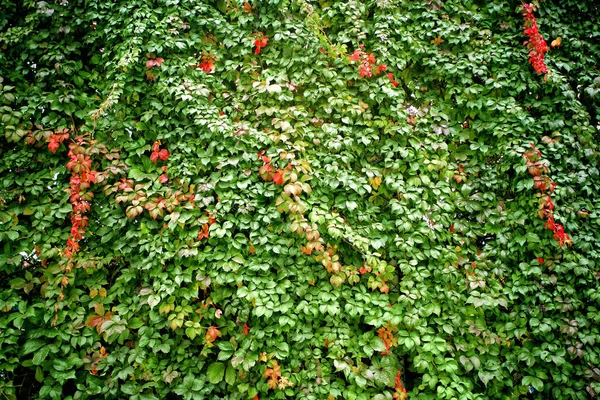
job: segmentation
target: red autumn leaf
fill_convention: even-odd
[[[208,224],[204,224],[199,232],[197,240],[199,241],[205,238],[208,239],[209,237],[209,226]]]
[[[259,168],[259,174],[263,180],[268,181],[272,181],[274,172],[273,171],[273,166],[269,164],[265,164]]]
[[[280,169],[278,169],[273,175],[273,182],[278,185],[282,185],[284,183],[283,176],[283,171]]]
[[[169,178],[168,177],[166,174],[161,174],[159,178],[159,183],[163,184],[167,182]]]
[[[218,328],[214,326],[210,326],[207,331],[206,336],[206,343],[210,343],[214,342],[217,338],[221,336],[221,332]]]
[[[85,326],[90,327],[96,327],[99,323],[103,321],[103,317],[98,315],[95,315],[91,316],[86,319]]]
[[[436,45],[437,45],[444,42],[444,40],[439,36],[433,40],[432,41],[433,44]]]
[[[254,45],[256,46],[255,53],[256,54],[260,54],[262,48],[266,47],[266,46],[268,43],[268,39],[267,37],[263,37],[254,41]]]
[[[254,42],[255,48],[256,46],[255,53],[256,54],[260,54],[261,48],[260,42],[259,40],[255,40]]]
[[[536,259],[540,265],[543,264],[544,261],[543,258],[536,258]]]
[[[152,152],[152,154],[150,156],[150,160],[155,163],[157,162],[159,155],[159,153],[157,152]]]
[[[359,73],[361,78],[370,77],[372,76],[372,66],[367,63],[361,62],[360,66],[359,67]]]
[[[360,58],[362,52],[359,50],[355,50],[353,54],[349,57],[350,61],[358,61]]]
[[[210,72],[214,71],[215,67],[214,66],[214,60],[211,56],[206,56],[201,59],[201,60],[199,65],[197,66],[201,69],[206,73],[210,73]]]
[[[252,9],[252,7],[246,0],[243,5],[244,11],[247,13],[251,13]]]
[[[161,160],[166,161],[168,158],[170,153],[165,149],[161,149],[158,154],[158,156]]]
[[[52,139],[48,145],[48,149],[52,152],[56,152],[60,146],[60,144],[56,141],[52,141]]]
[[[249,333],[250,327],[246,324],[248,323],[244,323],[244,335],[248,335]]]
[[[388,73],[387,76],[392,84],[396,87],[400,84],[395,80],[395,79],[392,73]]]
[[[160,67],[161,65],[164,61],[164,59],[159,57],[160,58],[153,59],[149,59],[146,63],[146,68],[149,69],[155,66]]]
[[[382,65],[377,66],[375,71],[375,75],[379,75],[378,74],[387,70],[387,66],[386,64],[382,64]]]

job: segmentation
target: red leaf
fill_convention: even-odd
[[[204,224],[198,235],[198,236],[197,240],[199,241],[205,238],[209,239],[209,226],[208,224]]]
[[[166,161],[168,158],[170,153],[165,149],[163,149],[159,151],[158,156],[161,160]]]
[[[91,316],[86,319],[85,326],[90,327],[94,327],[98,325],[103,319],[103,317],[98,315],[95,315]]]
[[[56,141],[50,141],[50,143],[48,144],[48,148],[52,153],[56,152],[60,146],[60,144]]]
[[[217,338],[221,336],[221,332],[218,328],[214,326],[210,326],[207,331],[206,336],[206,343],[210,343],[214,342]]]
[[[159,183],[163,184],[167,182],[169,178],[168,177],[166,174],[162,174],[159,178]]]
[[[283,171],[280,169],[278,169],[273,175],[273,182],[278,185],[282,185],[284,183],[283,176]]]
[[[272,181],[273,179],[273,166],[269,164],[265,164],[259,168],[259,174],[263,180],[268,181]]]

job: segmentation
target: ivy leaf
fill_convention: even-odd
[[[237,375],[235,368],[234,368],[230,365],[226,368],[225,381],[230,385],[234,385],[236,381]]]
[[[210,383],[215,384],[216,384],[222,381],[225,373],[225,364],[221,362],[215,362],[208,367],[207,371],[207,375]]]

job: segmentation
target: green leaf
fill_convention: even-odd
[[[210,383],[215,384],[216,384],[222,381],[225,373],[225,364],[221,362],[215,362],[208,367],[207,374]]]
[[[49,345],[45,345],[37,350],[33,357],[32,363],[35,365],[39,365],[45,360],[48,355],[50,349]]]
[[[24,344],[23,349],[23,354],[29,354],[35,351],[41,347],[45,344],[45,342],[40,340],[29,340]]]
[[[234,385],[236,381],[237,377],[237,374],[235,368],[234,368],[230,365],[228,365],[226,370],[225,377],[225,381],[230,385]]]

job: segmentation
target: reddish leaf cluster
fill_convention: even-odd
[[[401,371],[399,370],[395,379],[395,391],[393,395],[393,398],[399,400],[404,400],[408,398],[406,390],[403,385],[402,381],[401,380]]]
[[[104,347],[101,347],[99,351],[100,352],[94,352],[93,357],[92,355],[93,361],[90,366],[90,371],[93,375],[97,375],[98,371],[97,367],[99,362],[103,359],[107,357],[108,357],[109,354]],[[83,361],[89,360],[91,359],[87,358]]]
[[[267,378],[267,385],[272,389],[280,388],[278,389],[283,390],[289,386],[293,386],[293,383],[289,381],[289,379],[281,374],[281,367],[275,359],[270,361],[272,368],[266,368],[262,378]]]
[[[214,63],[215,60],[211,55],[207,54],[202,57],[198,66],[198,68],[203,70],[206,73],[210,73],[214,71],[215,70]]]
[[[363,51],[361,45],[361,48],[355,51],[350,57],[350,61],[355,62],[360,62],[358,67],[361,78],[372,77],[373,71],[373,65],[377,62],[373,54],[374,53],[367,53]],[[381,72],[377,66],[376,68],[376,74]]]
[[[545,41],[538,31],[537,21],[533,13],[534,6],[531,4],[524,4],[522,11],[525,20],[524,25],[524,34],[530,38],[526,41],[524,43],[527,47],[529,51],[529,62],[533,67],[536,73],[540,74],[548,72],[547,67],[544,61],[544,55],[549,49]]]
[[[259,174],[264,181],[272,181],[278,185],[282,185],[284,182],[284,170],[278,168],[277,171],[271,164],[271,158],[265,155],[265,151],[264,150],[258,153],[258,159],[263,161],[263,165],[259,169]]]
[[[198,235],[197,240],[200,241],[205,238],[208,239],[210,234],[209,229],[210,225],[214,224],[217,220],[213,217],[211,215],[207,210],[206,213],[209,218],[209,222],[203,225]]]
[[[542,155],[541,151],[531,144],[531,149],[524,153],[523,157],[527,160],[526,167],[527,165],[529,173],[534,177],[534,185],[540,192],[540,210],[537,212],[539,217],[546,220],[544,227],[553,231],[553,238],[558,241],[560,246],[571,245],[572,241],[570,235],[564,232],[564,227],[560,224],[556,223],[554,217],[553,210],[555,206],[552,200],[551,194],[556,189],[556,184],[547,176],[542,176],[542,173],[548,173],[548,168],[540,159]]]
[[[170,153],[165,149],[160,149],[161,141],[159,140],[152,145],[152,152],[150,156],[151,162],[152,160],[155,164],[159,158],[164,161],[167,161],[168,158]]]
[[[205,336],[206,340],[206,343],[210,345],[211,344],[218,338],[216,337],[221,337],[222,335],[221,331],[216,327],[214,326],[210,326],[207,330],[207,332]]]
[[[166,190],[165,197],[149,198],[147,193],[143,189],[145,185],[141,184],[135,185],[134,181],[122,177],[121,181],[113,185],[108,185],[103,189],[107,196],[113,193],[121,191],[122,193],[116,195],[116,204],[123,203],[133,203],[126,208],[126,216],[131,219],[143,213],[144,208],[148,211],[151,218],[156,220],[158,217],[162,217],[166,211],[170,213],[174,211],[176,207],[182,205],[186,209],[190,209],[195,208],[193,184],[188,188],[189,192],[185,193],[180,190],[173,191],[169,189]],[[163,168],[163,171],[167,170]]]
[[[63,130],[58,130],[53,134],[49,137],[48,149],[53,153],[55,153],[58,149],[59,148],[61,143],[66,140],[69,139],[69,129],[61,129]]]
[[[264,378],[268,378],[267,382],[269,386],[271,389],[275,389],[277,386],[278,381],[281,377],[281,374],[280,367],[277,362],[274,362],[273,368],[267,368],[264,374],[263,375]]]
[[[398,87],[399,83],[399,82],[396,81],[392,73],[387,73],[388,79],[389,77],[390,82],[394,87]]]
[[[160,67],[164,61],[164,59],[160,57],[155,59],[153,55],[149,55],[150,59],[146,62],[146,68],[149,69],[156,66],[156,67]]]
[[[163,175],[162,173],[159,177],[159,183],[163,184],[167,182],[169,178],[168,177],[166,174],[167,170],[167,166],[162,166]]]
[[[373,73],[376,76],[383,72],[387,70],[387,64],[376,65],[376,59],[372,53],[367,53],[363,50],[363,46],[361,45],[360,49],[354,51],[354,52],[349,58],[351,62],[359,62],[358,68],[359,72],[361,78],[369,78],[373,76]],[[400,84],[394,79],[393,73],[387,73],[387,76],[392,84],[396,87]]]
[[[83,215],[90,210],[90,205],[89,201],[93,198],[93,194],[89,189],[92,183],[96,183],[97,172],[91,169],[91,159],[87,153],[86,145],[88,144],[82,136],[78,136],[69,146],[69,150],[68,155],[70,160],[65,167],[72,171],[70,182],[70,188],[67,190],[70,195],[69,200],[72,206],[73,212],[71,219],[71,225],[70,235],[67,241],[67,248],[64,253],[66,257],[71,258],[79,249],[79,241],[83,238],[84,229],[88,224],[88,217]]]
[[[103,305],[99,303],[94,304],[94,308],[96,315],[89,316],[86,320],[85,325],[88,327],[93,328],[95,327],[99,335],[103,332],[103,326],[104,322],[111,320],[112,316],[112,312],[106,312]]]
[[[378,335],[383,341],[386,350],[381,352],[384,354],[389,354],[390,348],[398,346],[398,339],[394,336],[394,332],[398,329],[390,324],[387,324],[378,330]]]
[[[254,46],[256,47],[255,52],[255,54],[260,54],[262,48],[266,47],[269,39],[267,37],[261,36],[263,37],[260,37],[254,41]]]

